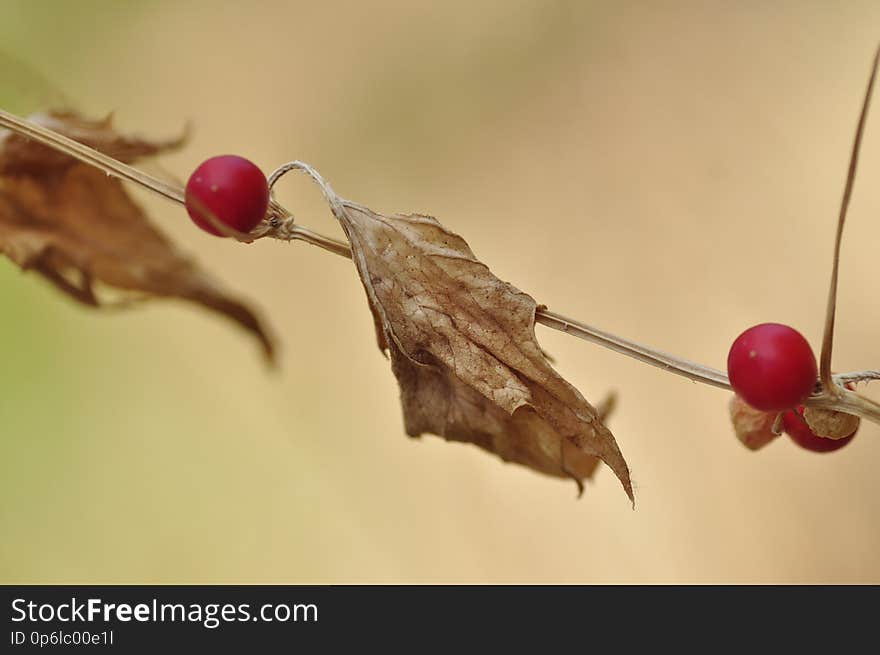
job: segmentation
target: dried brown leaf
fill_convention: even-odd
[[[753,408],[735,394],[730,397],[729,406],[730,417],[736,435],[743,445],[752,450],[759,450],[774,440],[780,435],[773,431],[777,414],[773,412],[765,412]]]
[[[193,301],[220,313],[240,324],[258,339],[267,357],[272,358],[274,345],[266,328],[246,304],[228,294],[190,259],[182,255],[160,231],[150,223],[144,212],[130,197],[120,182],[98,170],[12,132],[0,131],[0,251],[24,269],[39,272],[61,290],[88,306],[100,307],[104,304],[96,291],[97,284],[148,297],[174,297]],[[46,126],[124,161],[154,155],[179,145],[179,140],[155,143],[114,133],[109,120],[87,121],[71,114],[45,114],[34,119]]]
[[[71,112],[55,111],[30,115],[29,121],[75,140],[118,160],[128,163],[180,147],[186,141],[186,134],[166,141],[153,141],[118,133],[112,127],[112,115],[100,120],[85,119]],[[0,131],[0,175],[31,174],[42,177],[53,170],[68,168],[76,163],[70,156],[58,150],[40,144],[19,133]]]
[[[582,481],[592,476],[600,459],[614,470],[631,499],[633,495],[629,471],[613,437],[593,406],[551,367],[533,334],[537,304],[533,298],[498,278],[474,256],[466,242],[431,217],[416,215],[383,216],[354,203],[331,197],[331,204],[349,239],[355,261],[375,319],[380,348],[390,353],[392,368],[400,387],[406,433],[414,437],[429,432],[451,440],[472,443],[507,460],[549,475],[574,479],[582,489]]]

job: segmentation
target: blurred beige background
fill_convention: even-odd
[[[788,321],[819,345],[834,224],[857,112],[880,31],[880,6],[875,2],[257,2],[1,2],[1,48],[39,70],[90,114],[116,110],[120,126],[158,137],[175,133],[188,118],[197,128],[189,148],[161,162],[181,178],[207,156],[231,151],[253,158],[267,171],[292,158],[317,166],[341,194],[382,210],[429,211],[464,236],[494,271],[558,311],[654,346],[722,368],[730,341],[751,323]],[[209,268],[261,307],[283,340],[282,369],[267,373],[252,342],[223,320],[181,303],[157,303],[132,312],[100,315],[73,305],[36,278],[0,261],[0,582],[574,582],[880,582],[880,428],[865,424],[853,445],[831,456],[806,453],[783,438],[758,454],[744,450],[728,426],[725,394],[540,327],[537,335],[564,375],[594,402],[614,388],[621,400],[611,424],[638,485],[635,512],[607,468],[577,502],[573,485],[504,464],[472,447],[404,436],[393,375],[377,349],[363,292],[351,264],[306,245],[269,242],[243,247],[195,231],[181,208],[138,192],[157,222]],[[877,248],[880,224],[880,106],[869,123],[845,244],[835,366],[839,371],[880,366]],[[297,179],[283,183],[279,196],[305,224],[339,235],[315,189]]]

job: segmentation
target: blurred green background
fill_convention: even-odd
[[[22,111],[59,89],[92,116],[115,110],[119,127],[157,137],[176,133],[187,119],[196,125],[191,145],[160,164],[182,179],[207,156],[232,151],[252,158],[267,170],[296,157],[314,164],[342,195],[386,211],[429,211],[464,236],[494,271],[556,310],[648,344],[722,368],[730,341],[747,325],[770,320],[792,323],[819,345],[834,225],[853,130],[880,24],[877,2],[324,2],[42,2],[0,0],[0,46],[52,82],[12,66],[0,79],[2,107]],[[181,208],[134,190],[160,226],[236,290],[261,307],[283,341],[281,370],[267,373],[251,340],[222,319],[182,303],[158,302],[130,312],[99,314],[74,305],[38,279],[0,260],[0,582],[149,582],[880,582],[880,428],[865,424],[853,445],[833,455],[807,454],[783,438],[760,453],[747,452],[727,424],[726,395],[539,327],[537,335],[564,375],[594,402],[614,388],[621,402],[610,424],[633,471],[638,503],[634,513],[610,470],[602,470],[579,502],[573,485],[501,463],[472,447],[404,436],[394,377],[378,352],[362,289],[350,263],[305,245],[268,242],[245,247],[195,231]],[[880,235],[880,114],[870,119],[844,250],[835,367],[845,371],[880,366],[877,246]],[[300,180],[282,182],[279,197],[308,226],[339,235],[315,189]]]

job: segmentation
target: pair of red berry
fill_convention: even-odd
[[[816,435],[805,422],[803,401],[814,391],[818,374],[815,356],[807,340],[798,332],[789,326],[773,323],[765,323],[748,328],[733,342],[728,357],[728,373],[731,385],[738,396],[755,409],[770,413],[783,412],[783,424],[785,431],[795,443],[806,449],[816,452],[828,452],[840,449],[852,440],[857,430],[842,438],[829,438]]]

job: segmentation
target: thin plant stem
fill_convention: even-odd
[[[832,380],[831,364],[834,336],[841,245],[844,227],[854,185],[863,135],[870,103],[880,61],[880,46],[878,46],[873,61],[870,75],[860,112],[851,153],[844,190],[841,203],[835,237],[830,286],[827,300],[826,315],[820,361],[820,379],[825,390],[835,397],[843,392]]]
[[[723,371],[643,345],[573,319],[540,306],[536,312],[535,321],[545,326],[590,342],[693,381],[724,389],[731,390],[727,375]],[[64,153],[82,162],[100,169],[112,176],[135,183],[170,200],[184,205],[185,199],[183,188],[156,178],[140,170],[47,128],[0,110],[0,125]],[[347,243],[318,233],[295,223],[292,214],[273,199],[265,221],[248,235],[232,235],[242,241],[251,242],[258,238],[269,237],[284,240],[299,240],[314,245],[334,254],[351,259],[351,249]],[[880,424],[880,405],[851,391],[843,390],[835,385],[837,394],[824,388],[806,400],[805,405],[847,412]],[[354,203],[339,198],[312,167],[302,162],[292,162],[276,170],[269,178],[272,185],[286,172],[294,170],[305,171],[320,185],[334,212],[343,211],[346,206],[359,207]],[[837,383],[867,381],[880,379],[880,371],[870,370],[833,375]]]

